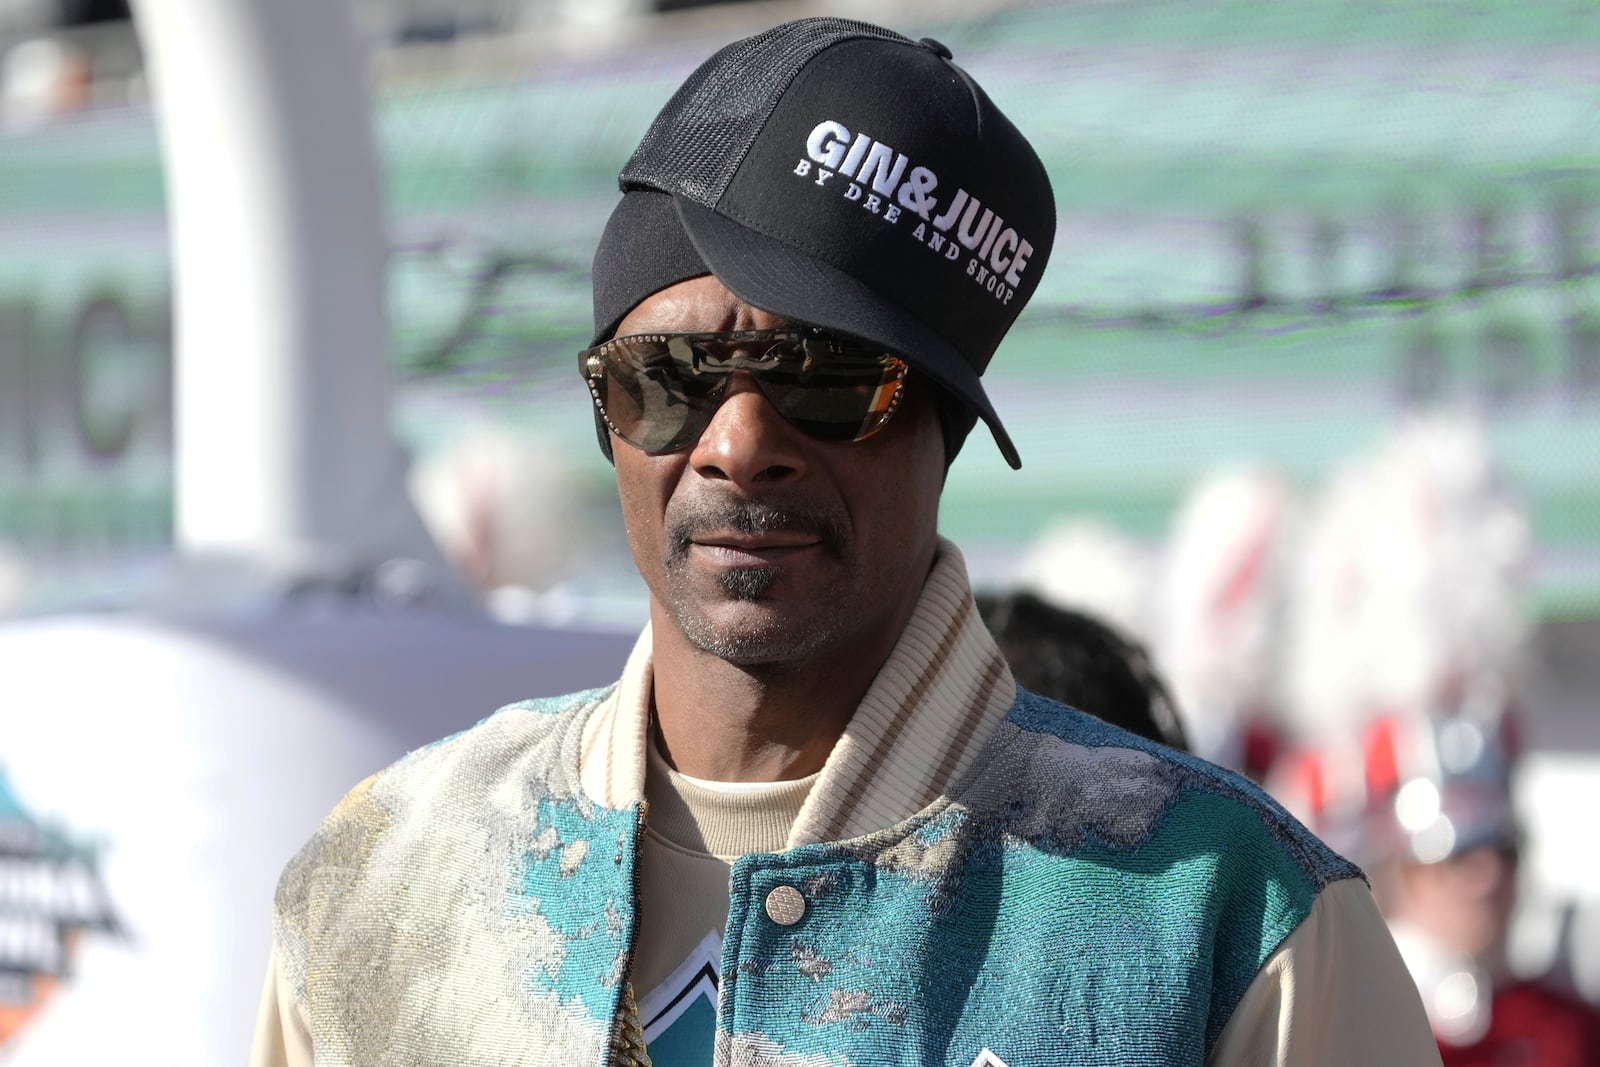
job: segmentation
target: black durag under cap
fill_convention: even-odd
[[[670,194],[651,189],[628,190],[612,211],[593,259],[594,332],[590,345],[596,345],[612,337],[620,321],[645,298],[677,282],[711,273],[680,222]]]
[[[613,210],[596,251],[592,266],[594,329],[590,344],[597,345],[612,337],[622,319],[646,298],[676,283],[711,273],[683,226],[670,194],[651,189],[629,189]],[[939,420],[944,441],[946,467],[953,461],[976,422],[977,414],[942,388],[936,390]],[[608,460],[614,462],[609,430],[596,408],[595,423],[599,446]]]
[[[613,336],[621,320],[645,298],[678,282],[711,273],[683,228],[669,194],[650,189],[637,189],[626,192],[611,214],[595,254],[592,267],[594,330],[590,344],[597,345]],[[614,462],[609,431],[596,408],[595,420],[598,442],[606,458]]]

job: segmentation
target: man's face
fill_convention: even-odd
[[[1407,863],[1401,872],[1406,917],[1433,934],[1449,947],[1484,963],[1494,963],[1503,948],[1515,899],[1517,853],[1509,848],[1480,847],[1432,864]]]
[[[943,479],[943,446],[929,386],[915,383],[913,370],[900,406],[885,428],[862,442],[824,442],[809,437],[779,414],[759,392],[747,372],[736,373],[710,423],[694,444],[677,453],[651,457],[612,436],[619,490],[630,548],[652,595],[652,616],[657,628],[668,623],[700,650],[741,665],[800,663],[830,649],[848,655],[893,643],[915,605],[935,552],[937,506]],[[641,302],[620,324],[616,334],[775,328],[789,324],[740,301],[709,275],[674,285]]]

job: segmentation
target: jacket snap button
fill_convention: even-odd
[[[769,892],[765,899],[764,908],[771,921],[781,926],[791,926],[800,921],[804,914],[806,906],[805,899],[799,890],[789,885],[780,885]]]

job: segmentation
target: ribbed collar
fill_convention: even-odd
[[[791,829],[819,775],[773,783],[741,783],[734,790],[684,776],[668,765],[652,743],[649,747],[645,794],[649,804],[649,828],[668,842],[688,851],[710,855],[729,862],[749,852],[776,852],[785,847]]]
[[[967,774],[991,733],[1004,719],[1015,698],[1015,682],[975,609],[962,556],[955,545],[941,538],[937,558],[908,625],[832,751],[789,833],[788,846],[856,837],[891,826],[927,806]],[[651,690],[651,630],[647,624],[629,657],[618,685],[586,723],[579,774],[585,791],[594,801],[613,808],[628,807],[644,797]]]

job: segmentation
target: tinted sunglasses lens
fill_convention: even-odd
[[[886,356],[864,353],[830,357],[804,363],[796,359],[757,377],[762,390],[786,418],[810,436],[826,440],[857,441],[872,435],[885,424],[898,403],[905,367],[899,360]]]
[[[666,453],[686,447],[703,431],[715,402],[709,396],[722,380],[700,378],[675,358],[666,342],[655,339],[623,339],[610,343],[599,353],[604,373],[589,379],[603,413],[614,432],[626,442],[648,453]]]

